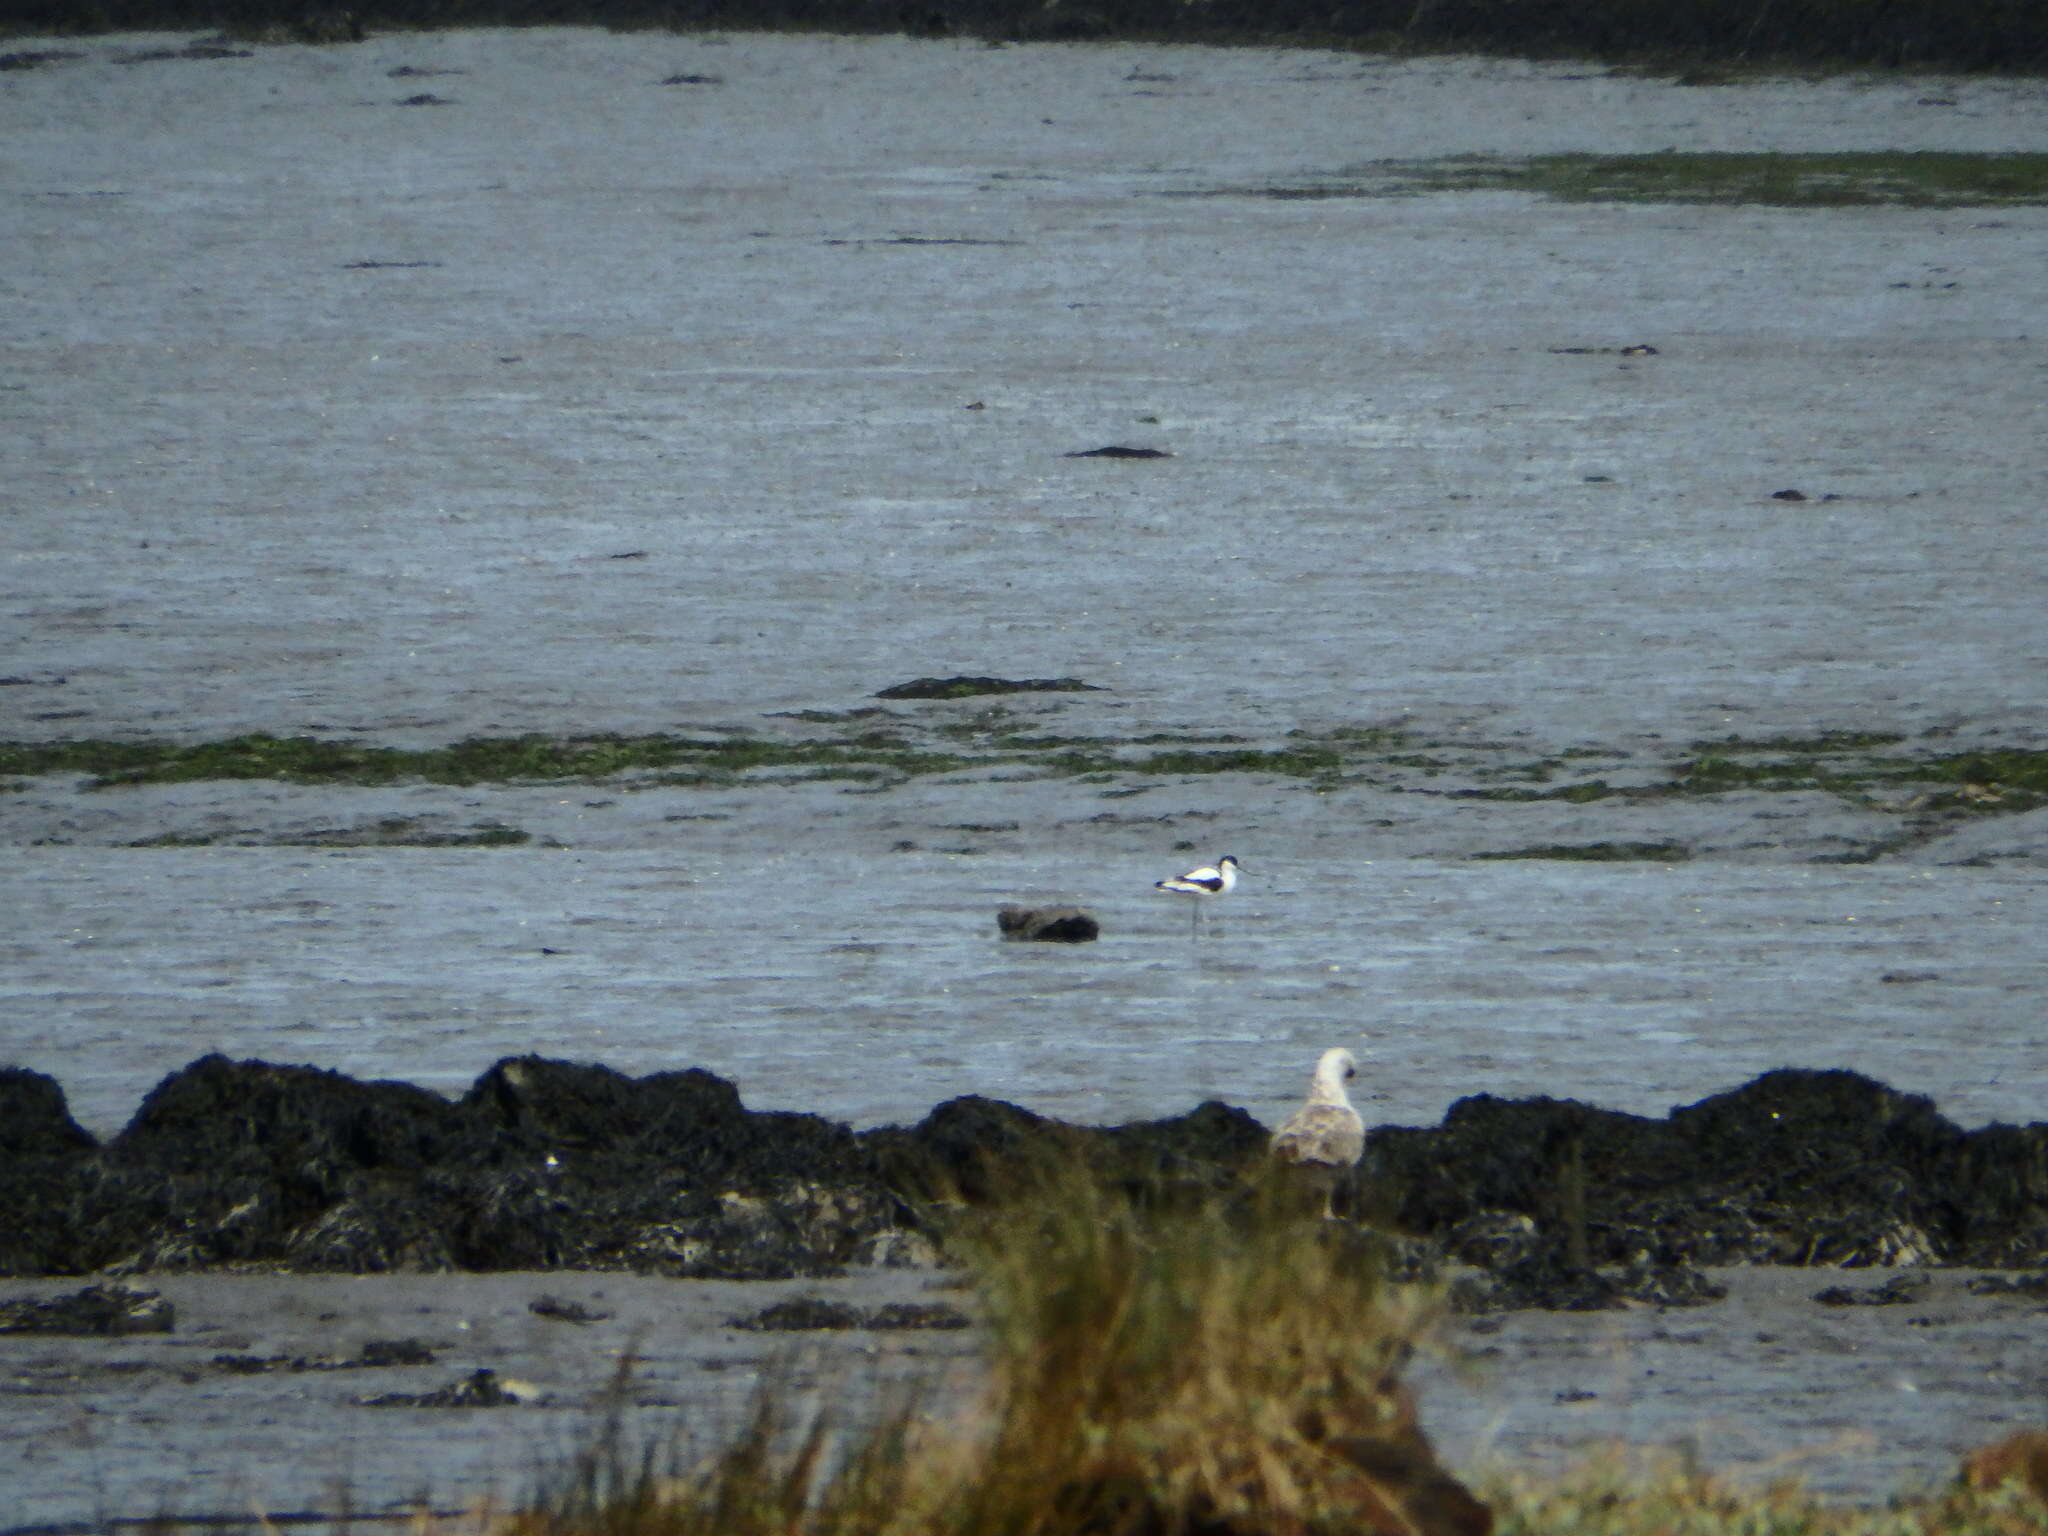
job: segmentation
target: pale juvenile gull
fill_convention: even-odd
[[[1345,1172],[1358,1162],[1364,1146],[1364,1122],[1350,1101],[1344,1084],[1357,1073],[1355,1059],[1347,1048],[1330,1048],[1320,1056],[1305,1103],[1274,1132],[1269,1145],[1273,1157],[1285,1168],[1302,1172],[1306,1187],[1321,1192],[1324,1218],[1334,1217],[1334,1191]]]

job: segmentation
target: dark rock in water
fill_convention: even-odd
[[[195,1062],[154,1089],[129,1125],[107,1148],[96,1192],[107,1198],[87,1230],[97,1262],[139,1270],[201,1268],[223,1263],[279,1261],[289,1255],[295,1237],[318,1232],[344,1202],[381,1188],[410,1203],[415,1182],[458,1152],[464,1127],[456,1108],[434,1093],[403,1083],[369,1083],[310,1067],[234,1062],[216,1054]],[[380,1244],[386,1233],[365,1228],[356,1260],[331,1267],[364,1270],[397,1268]],[[301,1268],[324,1267],[302,1252]]]
[[[1879,1286],[1861,1289],[1842,1286],[1830,1287],[1815,1293],[1813,1299],[1822,1305],[1835,1306],[1882,1306],[1915,1304],[1922,1300],[1928,1283],[1927,1275],[1917,1273],[1903,1273],[1894,1276]]]
[[[1448,1254],[1460,1262],[1491,1270],[1501,1269],[1531,1255],[1543,1244],[1539,1229],[1531,1217],[1520,1212],[1482,1211],[1460,1222],[1443,1235],[1442,1242]]]
[[[1934,1112],[1931,1103],[1846,1071],[1782,1070],[1654,1121],[1549,1098],[1509,1101],[1483,1096],[1460,1100],[1437,1129],[1382,1128],[1369,1134],[1365,1180],[1403,1230],[1442,1234],[1485,1212],[1521,1212],[1546,1234],[1575,1234],[1588,1264],[1622,1265],[1643,1249],[1692,1264],[2022,1262],[2024,1250],[2048,1252],[2048,1226],[2038,1214],[2048,1196],[2048,1145],[2034,1129],[2004,1134],[2025,1141],[2003,1159],[1978,1159],[1971,1149],[2002,1127],[1968,1136]],[[1976,1256],[2023,1222],[2031,1236],[1996,1260]]]
[[[1070,458],[1158,459],[1173,456],[1168,451],[1151,448],[1116,445],[1107,445],[1096,449],[1068,452],[1062,456]]]
[[[94,1150],[98,1142],[70,1117],[64,1093],[55,1080],[43,1074],[17,1067],[0,1067],[0,1159],[12,1160],[47,1157],[65,1157]]]
[[[970,1327],[973,1321],[964,1311],[945,1303],[896,1302],[882,1305],[868,1314],[863,1326],[870,1330],[958,1330]]]
[[[545,1294],[529,1302],[528,1310],[538,1316],[569,1323],[584,1324],[611,1319],[611,1312],[588,1308],[579,1303]]]
[[[897,1223],[901,1202],[875,1179],[858,1139],[847,1126],[805,1114],[747,1112],[732,1084],[696,1069],[631,1079],[605,1068],[528,1057],[502,1062],[485,1074],[462,1103],[483,1137],[477,1155],[498,1167],[499,1206],[473,1228],[471,1246],[457,1256],[464,1268],[623,1267],[693,1278],[764,1279],[824,1275],[855,1259],[865,1244]]]
[[[319,1069],[206,1057],[162,1081],[118,1138],[99,1147],[69,1117],[55,1083],[32,1072],[0,1071],[0,1273],[47,1275],[265,1264],[305,1271],[624,1269],[703,1278],[795,1278],[906,1256],[927,1263],[944,1228],[922,1210],[998,1199],[1047,1175],[1085,1166],[1147,1202],[1234,1198],[1266,1159],[1267,1129],[1242,1111],[1213,1102],[1174,1118],[1103,1128],[1068,1125],[989,1098],[953,1099],[915,1125],[860,1132],[813,1115],[749,1112],[732,1084],[697,1069],[630,1078],[604,1067],[525,1057],[498,1062],[456,1103],[406,1083],[364,1082]],[[1638,1262],[1646,1298],[1674,1305],[1695,1288],[1675,1266],[1751,1263],[2048,1267],[2048,1124],[1962,1132],[1925,1100],[1846,1071],[1784,1070],[1653,1120],[1551,1098],[1459,1100],[1437,1128],[1378,1127],[1338,1209],[1482,1267],[1528,1296],[1592,1295],[1580,1274]]]
[[[1523,1309],[1582,1311],[1621,1308],[1625,1303],[1624,1291],[1614,1280],[1592,1268],[1572,1261],[1562,1243],[1548,1245],[1484,1276],[1462,1278],[1452,1284],[1450,1299],[1454,1311],[1477,1312]]]
[[[1706,1305],[1726,1298],[1729,1288],[1694,1267],[1680,1262],[1660,1262],[1644,1257],[1627,1267],[1617,1279],[1618,1290],[1628,1300],[1661,1307],[1690,1307]]]
[[[1107,1148],[1106,1166],[1128,1183],[1149,1187],[1177,1183],[1215,1190],[1237,1187],[1252,1169],[1262,1166],[1268,1154],[1269,1130],[1243,1110],[1211,1099],[1184,1114],[1151,1121],[1136,1121],[1095,1131]]]
[[[1574,1261],[1565,1243],[1538,1241],[1483,1276],[1459,1278],[1451,1287],[1451,1306],[1462,1313],[1531,1309],[1570,1311],[1617,1309],[1630,1302],[1666,1307],[1701,1307],[1726,1298],[1728,1288],[1688,1264],[1643,1256],[1614,1275]]]
[[[131,65],[141,63],[180,60],[212,60],[243,59],[255,57],[253,50],[236,48],[223,43],[195,40],[181,47],[137,51],[119,56],[118,62]]]
[[[2009,1278],[1991,1275],[1973,1277],[1965,1282],[1965,1290],[1973,1294],[1986,1295],[2014,1295],[2037,1299],[2048,1298],[2048,1274],[2030,1274]]]
[[[369,1407],[465,1408],[487,1408],[516,1405],[539,1401],[541,1394],[525,1384],[501,1378],[491,1369],[480,1369],[458,1383],[424,1394],[390,1393],[354,1399],[358,1405]]]
[[[1930,1210],[1938,1231],[1946,1229],[1953,1244],[1942,1257],[1955,1264],[1992,1268],[2030,1268],[2048,1265],[2048,1125],[2037,1123],[2022,1127],[1992,1125],[1967,1135],[1953,1158],[1925,1170],[1928,1197],[1940,1197],[1946,1220]]]
[[[460,1119],[447,1099],[400,1081],[364,1083],[337,1072],[209,1055],[167,1078],[152,1091],[109,1149],[115,1162],[175,1175],[286,1176],[309,1183],[309,1195],[341,1169],[416,1171],[444,1158],[461,1131]]]
[[[313,1355],[286,1356],[216,1355],[211,1362],[215,1368],[233,1374],[265,1374],[275,1372],[316,1372],[428,1365],[434,1363],[437,1357],[433,1347],[415,1338],[367,1341],[355,1356]]]
[[[370,1340],[363,1344],[354,1363],[365,1368],[424,1365],[434,1363],[436,1356],[434,1348],[419,1339],[410,1337],[396,1340]]]
[[[815,1331],[856,1329],[863,1325],[865,1314],[856,1306],[815,1297],[798,1297],[772,1304],[756,1313],[727,1320],[730,1328],[754,1331]]]
[[[960,675],[944,678],[921,678],[879,690],[874,697],[901,700],[951,699],[992,694],[1058,691],[1103,691],[1096,685],[1090,685],[1076,678],[1008,679],[989,676]]]
[[[918,1201],[988,1201],[1006,1180],[1015,1180],[1046,1159],[1078,1155],[1084,1132],[1063,1122],[1050,1120],[1003,1101],[968,1095],[941,1103],[913,1128],[888,1127],[869,1132],[862,1138],[887,1183]]]
[[[1100,931],[1098,920],[1084,909],[1076,907],[1035,908],[1006,906],[998,910],[998,925],[1003,938],[1014,941],[1079,943],[1097,940]]]
[[[1080,1127],[1042,1117],[1008,1103],[969,1095],[942,1103],[914,1128],[887,1127],[863,1134],[880,1177],[913,1201],[985,1203],[1047,1174],[1083,1165],[1152,1196],[1176,1185],[1190,1192],[1220,1193],[1236,1187],[1264,1156],[1268,1132],[1244,1111],[1211,1101],[1182,1116],[1109,1128]]]
[[[115,1283],[93,1286],[51,1298],[19,1298],[0,1302],[0,1334],[20,1333],[101,1336],[173,1332],[175,1317],[173,1305],[155,1292]]]
[[[959,1308],[943,1303],[892,1303],[870,1310],[817,1297],[799,1297],[773,1304],[756,1313],[728,1320],[727,1326],[748,1331],[834,1331],[858,1329],[882,1331],[963,1329],[971,1326],[973,1320]]]
[[[851,1129],[810,1115],[749,1113],[730,1084],[695,1070],[631,1079],[606,1069],[526,1057],[497,1064],[458,1105],[409,1084],[361,1083],[336,1073],[214,1057],[166,1078],[111,1146],[50,1166],[52,1159],[0,1160],[0,1259],[20,1273],[201,1268],[223,1263],[276,1264],[309,1271],[622,1267],[696,1277],[779,1278],[830,1273],[899,1225],[900,1200],[876,1179]]]

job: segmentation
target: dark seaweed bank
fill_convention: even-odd
[[[1211,1102],[1175,1118],[1102,1129],[1069,1125],[987,1098],[949,1100],[915,1126],[862,1132],[814,1115],[747,1111],[734,1085],[696,1068],[634,1079],[601,1067],[526,1056],[499,1061],[457,1102],[402,1082],[364,1082],[323,1070],[207,1056],[165,1079],[119,1135],[102,1146],[73,1122],[56,1082],[26,1069],[0,1069],[0,1274],[28,1276],[254,1267],[306,1272],[582,1268],[744,1279],[827,1275],[849,1264],[931,1261],[961,1211],[996,1200],[1032,1164],[1081,1165],[1143,1203],[1174,1205],[1242,1200],[1265,1163],[1266,1129],[1242,1111]],[[1595,1268],[1623,1266],[1642,1283],[1668,1289],[1699,1264],[1952,1264],[1999,1269],[2048,1266],[2048,1125],[1960,1130],[1921,1098],[1846,1071],[1782,1070],[1654,1120],[1557,1099],[1464,1098],[1433,1128],[1378,1127],[1337,1208],[1425,1272],[1452,1258],[1496,1272],[1486,1304],[1612,1296],[1616,1282],[1590,1279]]]
[[[244,39],[347,42],[376,30],[481,26],[590,25],[622,29],[799,30],[1033,41],[1138,40],[1154,42],[1296,44],[1396,51],[1464,51],[1533,56],[1581,56],[1629,61],[2026,71],[2048,68],[2048,11],[2028,0],[1192,0],[667,0],[50,0],[4,0],[0,27],[37,34],[214,27]]]

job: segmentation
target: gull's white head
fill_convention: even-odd
[[[1352,1052],[1345,1048],[1332,1048],[1322,1052],[1315,1070],[1313,1093],[1339,1101],[1348,1101],[1345,1092],[1345,1084],[1357,1075],[1356,1061]]]

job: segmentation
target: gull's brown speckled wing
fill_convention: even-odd
[[[1364,1139],[1363,1121],[1356,1111],[1343,1105],[1312,1103],[1304,1105],[1273,1134],[1270,1150],[1281,1162],[1345,1167],[1355,1164],[1362,1154]]]

